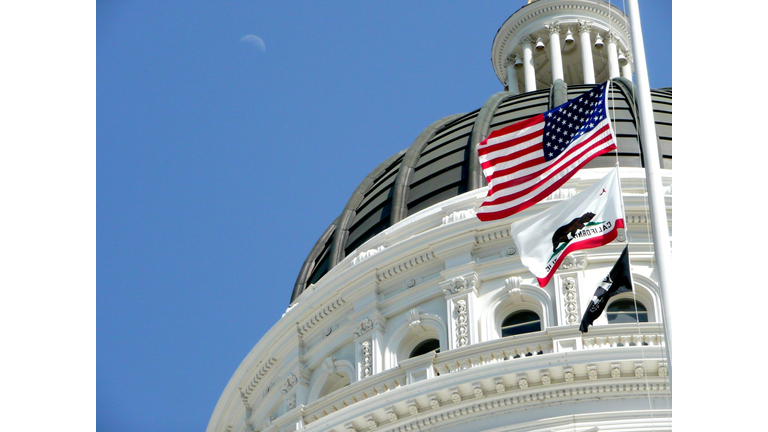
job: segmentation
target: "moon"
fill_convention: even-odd
[[[250,44],[256,47],[260,51],[265,54],[266,48],[264,41],[259,37],[255,35],[246,35],[240,39],[240,42]]]

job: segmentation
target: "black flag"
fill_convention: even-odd
[[[581,333],[586,333],[588,328],[602,313],[605,308],[609,298],[617,294],[632,291],[629,260],[628,255],[628,246],[626,246],[619,259],[613,267],[610,272],[603,280],[598,287],[583,316],[580,327]]]

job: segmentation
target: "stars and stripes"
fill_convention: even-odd
[[[488,195],[477,212],[477,217],[483,221],[497,220],[514,214],[537,203],[560,187],[578,170],[594,158],[616,148],[615,139],[606,108],[608,82],[604,83],[575,99],[544,113],[492,132],[478,147],[480,162],[489,185]]]

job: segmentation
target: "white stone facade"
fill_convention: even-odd
[[[555,195],[513,217],[495,222],[481,223],[474,215],[488,188],[477,189],[420,211],[373,237],[303,293],[246,357],[224,390],[208,426],[208,432],[367,431],[487,430],[502,431],[671,430],[671,402],[658,287],[656,282],[644,184],[644,169],[623,167],[620,171],[628,228],[615,243],[570,255],[548,286],[542,288],[522,264],[508,230],[512,221],[532,215],[599,180],[609,168],[582,169]],[[647,323],[609,324],[604,313],[583,336],[578,329],[581,316],[595,289],[619,257],[625,236],[629,239],[636,298],[649,311]],[[534,311],[540,318],[541,331],[501,337],[503,319],[520,310]],[[408,358],[415,347],[427,339],[439,340],[440,352]],[[667,195],[667,211],[671,229],[671,171],[662,169]],[[634,298],[630,292],[610,299]]]

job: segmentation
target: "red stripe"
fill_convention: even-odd
[[[558,161],[566,158],[571,155],[575,155],[572,160],[577,160],[585,154],[613,138],[612,135],[601,139],[587,146],[588,141],[584,141],[578,145],[561,154],[559,158],[553,161],[542,169],[534,173],[507,181],[493,186],[489,190],[487,196],[491,197],[494,193],[520,185],[534,178],[538,177],[544,172],[549,169]],[[548,179],[571,166],[572,161],[558,168],[536,184],[532,186],[512,194],[497,198],[493,200],[483,202],[480,206],[491,205],[496,205],[511,201],[524,195],[529,191],[536,188],[539,184],[544,182]],[[495,172],[491,177],[490,181],[496,176]],[[597,156],[595,155],[587,160],[587,162]],[[608,146],[609,149],[615,148],[615,143],[614,146]],[[597,155],[605,153],[601,152]]]
[[[541,142],[539,142],[530,146],[526,148],[506,155],[497,157],[493,159],[481,163],[483,170],[494,166],[501,163],[510,161],[519,158],[536,151],[543,151],[543,147]]]
[[[597,135],[604,133],[607,129],[608,125],[605,126],[594,132],[575,146],[569,149],[563,154],[568,154],[586,143],[587,143]],[[517,166],[512,166],[501,171],[495,172],[488,176],[485,176],[489,184],[494,178],[514,173],[516,171],[522,169]],[[480,164],[484,170],[488,168],[487,164],[495,165],[496,163],[504,162],[507,160],[500,160],[496,162],[497,158],[493,160]],[[536,147],[543,150],[543,145]],[[562,155],[555,159],[558,160],[562,159]],[[531,166],[529,164],[526,168]],[[529,179],[531,178],[529,174]]]
[[[612,230],[599,237],[594,237],[577,242],[573,242],[568,245],[558,258],[552,269],[544,278],[539,278],[537,277],[540,287],[545,287],[559,267],[564,259],[570,252],[594,248],[607,244],[615,240],[617,236],[617,229],[625,227],[623,218],[616,220]]]
[[[555,191],[573,176],[581,168],[596,157],[609,152],[617,147],[614,144],[599,151],[593,156],[577,166],[569,173],[533,197],[515,206],[493,212],[478,212],[476,216],[482,221],[491,221],[504,218],[526,209],[534,205]],[[480,207],[486,205],[485,201]]]
[[[508,134],[531,126],[544,121],[544,117],[542,113],[530,118],[491,132],[489,136],[478,145],[484,145],[489,139]]]
[[[478,155],[483,156],[498,151],[510,148],[516,145],[533,140],[543,135],[543,128],[524,135],[516,136],[505,141],[483,147],[478,147]],[[492,158],[490,161],[496,160],[498,158]]]

